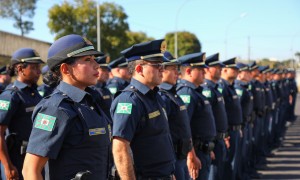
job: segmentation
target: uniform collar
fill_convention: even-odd
[[[100,88],[104,88],[106,85],[106,83],[104,82],[102,83],[97,83],[95,86],[95,87]]]
[[[60,91],[65,94],[69,97],[74,101],[77,102],[81,102],[85,96],[85,95],[89,94],[87,92],[80,89],[76,87],[66,83],[62,81],[61,81],[57,88]],[[88,86],[87,89],[89,89]]]
[[[131,82],[130,84],[132,85],[139,91],[143,94],[145,95],[149,92],[158,92],[158,88],[156,86],[152,91],[150,88],[144,84],[133,78],[132,77]]]
[[[226,80],[222,78],[221,77],[220,82],[228,86],[233,85],[231,84]]]
[[[119,83],[121,84],[125,84],[128,83],[127,81],[121,78],[115,76],[111,79],[114,80]]]
[[[23,89],[30,86],[28,86],[28,85],[24,83],[17,80],[15,80],[13,85],[19,89]],[[31,87],[31,88],[36,89],[37,87],[36,83],[35,85],[34,83]]]
[[[197,88],[194,84],[189,81],[182,79],[181,79],[180,83],[183,84],[184,84],[189,87],[193,89],[196,89]]]
[[[160,88],[166,90],[171,90],[174,86],[168,83],[164,82],[160,84],[159,87]]]

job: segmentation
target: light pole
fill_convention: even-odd
[[[101,40],[100,36],[101,38],[100,29],[100,24],[101,26],[100,21],[101,20],[100,13],[100,4],[98,0],[97,1],[97,50],[100,51],[101,51]]]
[[[225,33],[225,58],[227,58],[227,54],[228,42],[228,31],[231,25],[238,21],[239,20],[241,19],[239,18],[243,18],[248,14],[245,12],[241,14],[240,15],[240,16],[232,20],[227,26]]]
[[[178,18],[179,14],[181,10],[184,6],[189,0],[185,0],[182,5],[178,8],[175,19],[175,26],[174,41],[174,50],[175,58],[178,58],[178,39],[177,41],[178,36],[177,32]]]

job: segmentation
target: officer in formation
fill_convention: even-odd
[[[164,52],[165,60],[163,64],[164,66],[163,73],[162,82],[159,86],[159,92],[162,98],[166,104],[166,111],[168,118],[169,126],[176,158],[175,169],[175,175],[176,179],[188,179],[191,177],[195,180],[198,176],[198,172],[201,166],[200,161],[196,155],[192,144],[192,140],[190,122],[187,109],[182,99],[177,95],[176,88],[176,83],[178,79],[178,67],[179,63],[168,51]]]
[[[10,77],[9,72],[7,66],[3,66],[1,67],[0,68],[0,95],[3,92],[6,87],[10,84],[11,80],[11,75]]]
[[[125,57],[119,57],[119,58],[109,63],[109,67],[113,76],[113,78],[109,79],[107,83],[107,88],[110,90],[111,94],[115,95],[118,92],[124,89],[129,85],[129,80],[130,82],[131,75],[128,70],[128,64]]]
[[[37,82],[41,73],[40,68],[40,64],[43,63],[38,53],[34,50],[30,48],[22,48],[13,53],[10,68],[11,76],[16,75],[16,79],[11,87],[9,87],[3,91],[0,96],[0,154],[2,179],[23,179],[22,174],[21,173],[29,137],[32,127],[32,123],[31,116],[36,105],[42,98],[37,90]]]
[[[22,165],[25,179],[43,178],[52,179],[107,179],[112,163],[111,150],[118,173],[121,179],[159,180],[184,179],[240,179],[261,178],[257,171],[265,167],[266,157],[272,156],[271,151],[281,144],[286,127],[295,120],[294,112],[297,89],[294,70],[271,69],[267,66],[259,66],[254,62],[248,65],[236,62],[236,57],[221,62],[217,53],[206,58],[204,53],[187,54],[176,59],[163,47],[163,39],[137,44],[121,52],[123,56],[107,64],[107,57],[95,50],[90,42],[78,35],[68,35],[57,40],[49,49],[47,64],[42,71],[48,70],[43,77],[43,81],[55,90],[51,93],[44,93],[44,99],[38,94],[36,83],[39,76],[41,59],[35,50],[25,48],[14,53],[11,65],[18,79],[0,95],[0,123],[1,137],[0,155],[3,179],[22,179]],[[110,70],[114,77],[108,80]],[[181,78],[177,82],[179,73],[181,73]],[[23,167],[25,151],[27,153]]]
[[[197,156],[200,159],[202,166],[199,172],[199,175],[197,179],[202,180],[208,179],[210,170],[211,162],[215,157],[213,150],[214,148],[214,141],[216,134],[216,127],[214,118],[212,108],[209,101],[202,93],[203,89],[200,85],[203,83],[204,79],[205,57],[205,53],[194,53],[183,56],[178,59],[181,64],[180,69],[182,77],[180,84],[177,85],[177,92],[178,94],[186,105],[189,117],[193,141],[193,145]]]

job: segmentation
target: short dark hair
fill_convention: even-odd
[[[136,65],[140,64],[144,61],[142,60],[134,60],[136,61],[132,61],[128,62],[128,70],[131,75],[133,75],[134,74]]]

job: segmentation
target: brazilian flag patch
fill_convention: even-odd
[[[36,119],[35,118],[35,123],[34,127],[40,129],[51,132],[53,130],[56,119],[56,117],[40,113],[38,113]]]
[[[4,110],[7,111],[9,109],[10,103],[9,101],[1,100],[0,101],[0,110]]]
[[[113,95],[117,92],[117,88],[115,87],[112,87],[108,88],[112,95],[113,93]]]
[[[190,102],[190,95],[180,95],[180,97],[185,104],[189,104]]]
[[[132,103],[118,103],[116,113],[119,114],[131,114],[132,108]]]

